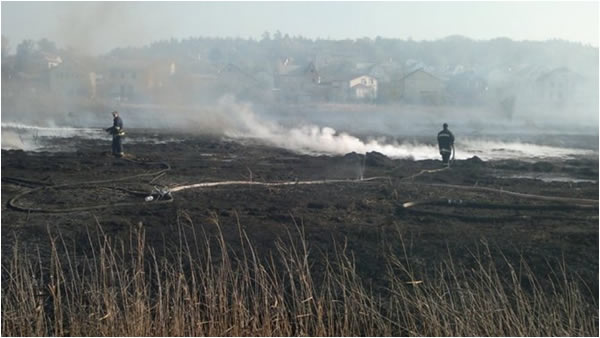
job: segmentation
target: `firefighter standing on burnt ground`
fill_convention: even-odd
[[[123,123],[117,111],[112,111],[113,119],[113,126],[105,130],[112,135],[112,152],[113,156],[118,157],[123,157],[124,154],[122,146],[122,142],[121,137],[124,136]]]
[[[437,137],[439,149],[442,159],[444,165],[449,165],[449,161],[452,151],[454,144],[454,136],[448,128],[448,124],[444,122],[443,126],[443,130],[438,133]]]

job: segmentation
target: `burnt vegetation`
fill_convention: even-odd
[[[68,139],[80,151],[43,153],[2,150],[2,335],[263,335],[364,335],[375,336],[408,335],[444,336],[531,335],[598,336],[598,205],[580,202],[594,200],[598,194],[598,183],[551,182],[497,176],[503,170],[574,172],[582,178],[597,179],[597,159],[531,163],[507,161],[456,160],[450,170],[439,171],[439,161],[394,160],[376,153],[335,156],[310,156],[252,143],[244,144],[214,137],[189,137],[178,142],[126,144],[135,161],[114,158],[99,149],[109,149],[109,141]],[[338,184],[274,186],[220,186],[174,191],[172,203],[145,202],[143,197],[127,191],[151,191],[153,185],[172,187],[203,182],[233,181],[275,182],[332,179],[356,179],[361,173],[365,178],[379,176],[387,179]],[[42,210],[90,206],[123,201],[132,205],[62,213],[46,213]],[[13,209],[5,202],[29,189],[39,189],[18,201],[30,213]],[[500,191],[560,197],[560,201],[524,198]],[[170,164],[170,170],[164,173],[160,161]],[[456,189],[453,184],[473,189]],[[414,207],[402,206],[412,200]]]

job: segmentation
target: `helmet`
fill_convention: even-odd
[[[444,123],[443,126],[444,129],[447,129],[448,125],[447,123]]]

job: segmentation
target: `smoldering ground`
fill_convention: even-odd
[[[364,110],[334,111],[348,107],[340,106],[321,113],[316,106],[294,107],[278,112],[276,106],[270,108],[236,100],[231,94],[220,98],[216,104],[194,106],[122,105],[118,108],[127,128],[139,128],[172,133],[210,135],[240,140],[250,140],[306,154],[342,155],[350,152],[363,153],[375,151],[392,158],[437,159],[439,155],[434,137],[441,126],[441,121],[449,121],[457,137],[455,159],[464,159],[476,156],[484,160],[515,158],[527,159],[546,158],[571,158],[581,156],[597,156],[597,146],[587,140],[594,138],[593,132],[586,131],[592,136],[577,139],[574,135],[562,135],[558,129],[552,129],[543,124],[537,126],[514,120],[493,119],[484,111],[467,111],[460,120],[453,110],[447,111],[414,107],[397,107],[405,110],[395,111],[375,106],[365,106]],[[99,130],[111,124],[110,109],[103,113],[84,112],[61,114],[32,124],[3,121],[3,148],[35,149],[27,140],[27,134],[37,137],[74,137],[99,138],[108,137]]]

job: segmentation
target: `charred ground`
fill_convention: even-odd
[[[73,138],[53,140],[54,145],[74,148],[72,152],[44,152],[2,151],[2,260],[10,258],[14,243],[45,253],[49,248],[48,232],[61,235],[74,251],[85,251],[89,233],[101,230],[110,237],[126,239],[131,228],[143,224],[148,242],[155,247],[162,248],[178,241],[177,226],[184,219],[193,221],[194,226],[210,235],[217,232],[216,219],[225,238],[233,248],[240,244],[239,227],[244,229],[260,254],[267,254],[274,249],[276,239],[298,236],[298,227],[303,231],[312,252],[330,254],[336,245],[352,253],[362,277],[377,287],[387,269],[381,258],[385,250],[405,251],[414,269],[422,276],[432,273],[440,261],[451,256],[456,263],[467,266],[475,264],[473,254],[482,253],[482,247],[489,246],[496,261],[502,264],[507,260],[517,265],[521,256],[540,277],[551,274],[556,262],[564,261],[570,271],[579,275],[597,296],[598,284],[598,209],[572,209],[559,203],[521,198],[494,192],[464,190],[430,185],[436,183],[486,187],[524,193],[587,199],[598,199],[598,158],[590,158],[562,161],[529,162],[514,160],[485,162],[475,158],[455,162],[451,169],[414,176],[423,170],[440,169],[441,161],[393,160],[375,152],[364,156],[353,153],[336,157],[303,155],[249,141],[241,142],[215,137],[154,135],[159,142],[125,143],[125,150],[136,162],[113,158],[107,151],[111,145],[108,141]],[[150,191],[153,185],[173,187],[188,184],[229,180],[280,181],[335,179],[357,179],[361,174],[365,177],[383,176],[387,179],[366,182],[272,187],[238,185],[185,190],[173,194],[173,203],[155,204],[127,191]],[[82,212],[54,214],[16,211],[6,204],[16,194],[41,185],[48,187],[18,200],[21,206],[36,208],[66,208],[116,202],[140,202],[137,206],[109,208]],[[161,177],[141,176],[120,182],[58,189],[54,185],[124,177],[161,170],[160,161],[167,162],[172,169]],[[412,211],[401,207],[404,202],[447,199],[496,205],[492,207],[456,205],[424,205]],[[510,177],[516,174],[538,174],[568,176],[582,180],[577,182],[554,182]],[[324,263],[317,256],[316,271]],[[528,208],[545,204],[546,209]],[[403,243],[395,239],[400,233]]]

